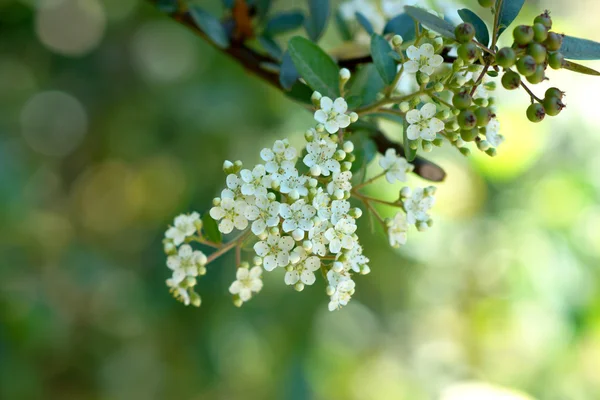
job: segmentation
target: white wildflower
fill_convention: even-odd
[[[335,152],[337,148],[337,144],[327,137],[322,139],[315,140],[312,142],[308,143],[306,147],[307,153],[303,160],[304,164],[309,167],[312,171],[316,169],[319,173],[314,175],[319,175],[328,176],[333,172],[340,172],[340,163],[333,158]]]
[[[271,176],[266,175],[266,171],[263,165],[260,164],[255,166],[252,171],[245,169],[240,171],[241,181],[242,179],[241,193],[244,195],[267,196],[267,190],[271,185]]]
[[[167,266],[173,271],[172,280],[174,284],[178,284],[188,277],[195,277],[199,275],[203,275],[205,272],[205,265],[207,261],[206,255],[200,251],[196,250],[194,251],[190,245],[184,244],[179,249],[177,254],[169,256],[167,259]]]
[[[392,148],[388,148],[386,152],[384,157],[380,158],[379,165],[384,169],[386,178],[389,183],[393,184],[396,180],[402,182],[406,181],[407,178],[406,174],[414,169],[413,165],[407,162],[407,160],[403,157],[401,157],[396,154],[396,150]]]
[[[491,146],[495,147],[499,147],[505,140],[504,136],[500,134],[500,124],[498,120],[494,117],[488,124],[486,128],[486,139],[490,144]]]
[[[238,295],[242,302],[246,302],[251,299],[253,293],[257,293],[262,289],[263,285],[261,276],[262,272],[262,267],[256,266],[250,269],[242,267],[238,268],[236,272],[236,280],[229,286],[229,292],[234,295]]]
[[[330,301],[328,307],[330,311],[337,310],[343,306],[347,305],[355,291],[355,283],[346,271],[337,272],[332,269],[327,273],[328,285],[327,291],[330,296]]]
[[[167,230],[165,234],[165,237],[172,240],[176,247],[184,242],[186,238],[192,236],[197,230],[201,223],[200,216],[196,211],[188,215],[182,214],[178,216],[174,219],[174,225]]]
[[[271,271],[277,267],[284,267],[288,265],[290,253],[294,246],[294,241],[292,237],[286,236],[281,237],[279,233],[274,234],[270,233],[265,241],[258,242],[254,245],[254,249],[257,255],[262,258],[265,270]]]
[[[430,188],[426,189],[422,188],[416,188],[411,196],[405,199],[403,203],[403,206],[407,214],[407,222],[410,224],[414,224],[418,222],[428,222],[430,219],[428,212],[431,209],[435,202],[435,198],[431,192],[432,192],[434,188]]]
[[[398,212],[392,220],[388,220],[387,224],[388,228],[387,230],[390,246],[397,248],[401,245],[406,244],[407,238],[408,224],[407,219],[404,213]]]
[[[286,169],[284,174],[281,178],[280,187],[280,192],[284,194],[289,194],[292,198],[296,199],[301,196],[308,196],[308,189],[306,185],[308,178],[303,175],[299,175],[297,168]]]
[[[345,128],[349,126],[351,122],[350,116],[346,114],[348,107],[346,102],[342,97],[338,98],[334,101],[328,97],[322,97],[320,100],[320,109],[315,112],[314,119],[318,122],[324,125],[327,131],[332,134],[338,132],[340,128]]]
[[[426,43],[417,48],[413,44],[407,49],[406,54],[410,60],[404,63],[404,70],[409,73],[415,73],[419,71],[427,75],[432,75],[435,71],[443,62],[443,57],[435,53],[433,45]]]
[[[277,226],[280,220],[279,215],[280,203],[270,199],[266,196],[257,196],[254,204],[246,207],[244,215],[248,220],[253,221],[251,228],[252,232],[256,235],[260,235],[269,227]],[[272,193],[270,196],[274,196]]]
[[[356,241],[353,235],[357,227],[354,219],[349,217],[341,219],[336,223],[334,227],[330,228],[325,232],[325,236],[329,242],[329,251],[334,254],[340,253],[341,249],[351,249],[355,245]]]
[[[295,262],[287,269],[290,269],[286,272],[284,280],[287,285],[294,285],[300,281],[301,282],[306,285],[312,285],[316,279],[314,272],[320,269],[321,263],[319,257],[310,255],[303,247],[298,247],[294,249],[292,256]]]
[[[280,214],[284,219],[282,226],[284,232],[291,232],[296,230],[307,231],[311,229],[314,224],[312,220],[316,213],[316,209],[311,205],[307,204],[303,198],[291,204],[281,204],[280,209]]]
[[[272,148],[273,149],[264,148],[260,153],[261,158],[266,162],[265,168],[268,173],[275,174],[282,174],[284,170],[293,168],[297,157],[297,150],[289,145],[289,143],[286,138],[285,140],[276,140]]]
[[[349,171],[345,171],[343,172],[337,172],[332,174],[332,180],[328,183],[327,190],[330,195],[333,195],[337,190],[344,192],[350,191],[353,188],[350,181],[352,177],[352,173]]]
[[[444,124],[442,121],[435,117],[436,111],[436,106],[432,103],[426,103],[420,110],[414,109],[408,112],[406,116],[406,121],[410,124],[407,130],[407,135],[410,140],[416,140],[420,138],[428,141],[432,141],[436,138],[436,134],[444,129]]]
[[[239,200],[235,200],[231,198],[222,198],[219,205],[210,209],[210,216],[217,221],[220,221],[218,228],[222,233],[227,234],[231,232],[235,228],[239,230],[243,230],[247,228],[248,224],[248,220],[244,214],[245,210],[248,205],[246,202]]]

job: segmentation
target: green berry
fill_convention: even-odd
[[[520,74],[524,76],[528,76],[534,74],[536,71],[537,65],[533,57],[529,55],[527,55],[522,57],[517,61],[516,65],[518,70]]]
[[[542,14],[538,16],[534,19],[534,24],[538,23],[544,25],[547,29],[551,29],[552,27],[552,20],[548,11],[547,11]]]
[[[454,106],[455,107],[460,110],[466,109],[471,106],[472,100],[472,98],[468,91],[464,90],[462,91],[454,94],[452,101],[452,102]]]
[[[553,88],[549,88],[545,93],[545,96],[546,98],[551,97],[556,97],[560,99],[562,99],[564,96],[566,94],[559,89],[555,87],[551,87]]]
[[[482,7],[487,8],[491,8],[496,2],[496,0],[478,0],[479,5]]]
[[[497,65],[503,68],[510,68],[514,65],[516,60],[516,56],[515,52],[512,48],[508,47],[504,47],[499,50],[496,55],[496,61]]]
[[[479,129],[477,128],[473,128],[471,129],[465,129],[461,130],[460,135],[462,139],[466,142],[470,142],[474,140],[479,134]]]
[[[553,52],[555,53],[550,53],[548,60],[548,63],[551,68],[556,70],[562,68],[564,63],[564,56],[562,53],[558,52]]]
[[[548,28],[544,25],[541,23],[536,23],[533,25],[534,37],[534,41],[538,42],[539,43],[544,42],[548,36]]]
[[[562,45],[563,39],[564,36],[560,34],[553,32],[549,32],[548,36],[544,42],[544,44],[548,51],[559,51]]]
[[[504,88],[508,90],[512,90],[516,89],[520,86],[521,82],[521,78],[520,75],[515,72],[511,70],[508,70],[503,76],[501,80],[501,82]]]
[[[547,53],[546,48],[542,45],[538,43],[530,43],[527,48],[527,54],[533,57],[533,58],[537,64],[541,64],[545,62],[546,61]]]
[[[478,58],[479,54],[479,50],[477,46],[473,43],[471,41],[470,43],[466,43],[462,44],[458,47],[457,52],[458,56],[465,61],[471,62],[477,58]]]
[[[544,65],[537,65],[535,73],[526,77],[527,81],[532,84],[537,84],[542,82],[545,78],[545,69]]]
[[[471,42],[475,35],[475,29],[473,25],[469,23],[463,23],[456,26],[455,30],[455,34],[456,40],[460,43],[467,43]]]
[[[532,26],[520,25],[515,28],[513,32],[514,41],[519,45],[527,45],[533,40],[534,36],[534,32]]]
[[[474,111],[477,121],[477,126],[482,127],[487,126],[493,117],[493,113],[492,112],[489,108],[485,107],[479,107]]]
[[[540,122],[543,120],[546,114],[543,105],[539,103],[533,103],[528,107],[526,112],[527,116],[527,117],[530,121],[535,123]]]
[[[555,116],[559,114],[565,106],[565,105],[561,100],[559,97],[546,97],[543,101],[543,105],[547,115],[551,116]]]
[[[463,109],[457,117],[457,121],[462,129],[471,129],[476,127],[477,123],[477,119],[474,112],[468,109],[464,110]]]

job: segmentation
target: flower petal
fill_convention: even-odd
[[[421,54],[418,48],[413,45],[410,45],[406,51],[407,56],[412,60],[417,60],[419,59]],[[406,63],[405,65],[405,70],[406,68]]]
[[[418,72],[419,68],[419,64],[417,61],[411,60],[412,61],[408,61],[403,64],[404,68],[404,71],[408,73],[414,73]]]
[[[327,122],[328,117],[327,113],[322,110],[317,110],[314,114],[314,119],[318,122],[324,124]]]
[[[344,114],[347,110],[348,109],[347,102],[341,96],[334,101],[333,108],[336,112],[340,114]]]
[[[421,113],[418,111],[420,110],[412,109],[414,110],[410,110],[406,115],[406,121],[410,124],[415,124],[420,122],[421,118]]]
[[[429,59],[433,57],[434,55],[434,47],[430,43],[426,43],[422,45],[419,47],[420,55],[425,57]]]
[[[410,125],[407,129],[407,135],[408,139],[413,140],[417,140],[420,136],[421,128],[416,125]]]
[[[437,110],[436,106],[432,103],[427,103],[421,108],[420,112],[424,119],[431,119],[435,114]]]
[[[333,102],[331,98],[325,96],[321,98],[320,103],[320,107],[322,111],[328,112],[332,110],[333,106]]]

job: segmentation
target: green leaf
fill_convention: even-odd
[[[225,8],[230,9],[232,9],[233,8],[235,4],[235,0],[222,0],[222,2]]]
[[[399,15],[388,21],[384,29],[384,34],[396,34],[401,36],[405,42],[411,41],[415,39],[415,23],[413,18],[407,14],[403,13]]]
[[[295,30],[302,26],[305,17],[301,12],[297,11],[290,12],[280,13],[270,19],[263,33],[268,36],[275,36],[275,35]]]
[[[454,35],[455,26],[449,22],[436,16],[421,8],[416,7],[412,6],[405,6],[405,9],[408,15],[409,15],[420,23],[424,26],[438,33],[443,36],[448,38],[455,39],[455,33]]]
[[[464,22],[469,23],[473,25],[476,31],[476,37],[479,42],[484,45],[488,46],[490,42],[490,38],[488,29],[484,21],[476,14],[472,11],[468,9],[462,9],[458,10],[458,14]]]
[[[503,0],[501,8],[499,11],[499,19],[498,17],[499,24],[498,37],[507,29],[519,14],[526,0]]]
[[[339,97],[340,93],[339,88],[339,69],[334,60],[317,45],[305,38],[297,36],[289,40],[288,51],[296,68],[301,76],[313,90],[320,92],[323,96],[327,96],[333,99]]]
[[[566,60],[563,65],[563,68],[574,72],[595,76],[600,76],[600,72],[585,66],[569,61]]]
[[[330,4],[329,0],[308,0],[310,13],[305,22],[305,28],[310,38],[315,42],[319,40],[326,28],[330,13]]]
[[[344,41],[351,41],[353,37],[352,33],[341,13],[338,8],[338,10],[335,15],[335,17],[336,25],[341,36]]]
[[[560,51],[566,59],[579,60],[596,60],[600,59],[600,43],[585,39],[568,36],[564,36],[562,46]]]
[[[412,162],[415,159],[417,154],[417,150],[410,147],[410,142],[408,138],[407,133],[408,124],[405,120],[403,130],[403,145],[405,153],[405,157],[408,162]]]
[[[177,0],[158,0],[156,6],[160,11],[168,13],[173,13],[177,11],[179,7],[178,2]]]
[[[256,8],[256,14],[257,18],[260,22],[265,20],[270,9],[272,4],[272,0],[254,0],[252,1],[248,1],[248,5],[257,7]]]
[[[375,32],[371,23],[362,13],[356,11],[355,16],[356,18],[358,23],[362,26],[369,35],[371,35]]]
[[[189,11],[192,18],[197,25],[211,40],[214,44],[221,48],[225,48],[229,47],[229,39],[219,20],[211,14],[196,6],[192,6]]]
[[[377,153],[377,149],[376,145],[367,132],[363,131],[359,131],[352,134],[351,139],[355,146],[355,149],[353,153],[355,155],[355,159],[352,164],[351,171],[354,174],[358,172],[363,168],[373,161]]]
[[[291,90],[293,86],[299,78],[299,75],[290,55],[289,56],[289,52],[285,52],[283,56],[281,65],[279,79],[282,86],[285,90]]]
[[[312,97],[313,90],[311,89],[305,84],[297,80],[292,87],[290,91],[286,92],[285,93],[287,97],[293,100],[303,104],[312,106],[311,95]]]
[[[271,57],[277,60],[281,60],[283,53],[283,51],[277,42],[274,41],[271,37],[262,35],[258,38],[258,42]]]
[[[363,106],[371,104],[377,101],[377,96],[386,86],[374,64],[370,63],[363,66],[353,76],[351,80],[348,84],[349,92],[350,96],[359,96],[362,100],[361,106]]]
[[[202,229],[206,238],[211,241],[217,243],[222,243],[222,236],[220,231],[219,231],[217,222],[207,213],[202,216],[202,223],[203,221]]]
[[[388,41],[381,36],[374,33],[371,37],[371,52],[374,63],[380,75],[386,84],[389,85],[393,83],[397,73],[397,65],[393,58],[389,55],[393,50]]]

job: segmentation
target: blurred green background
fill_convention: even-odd
[[[202,308],[186,308],[171,298],[164,283],[169,274],[160,242],[174,214],[195,210],[205,212],[225,182],[221,169],[223,159],[242,159],[249,165],[259,161],[258,150],[287,135],[299,146],[312,117],[276,91],[264,85],[181,26],[174,23],[141,0],[0,0],[0,393],[2,399],[458,399],[600,399],[600,155],[600,79],[551,70],[552,83],[567,92],[568,109],[560,116],[534,126],[526,121],[527,94],[499,92],[499,114],[507,140],[496,159],[477,156],[467,160],[449,148],[430,155],[450,173],[447,181],[439,186],[434,228],[426,233],[410,232],[408,244],[396,252],[388,247],[384,236],[370,234],[367,217],[363,219],[360,233],[373,273],[357,279],[357,292],[348,307],[330,314],[322,280],[300,294],[283,284],[283,271],[266,274],[263,292],[239,310],[232,305],[227,289],[235,274],[232,256],[218,260],[199,283]],[[516,21],[528,23],[546,7],[554,11],[555,30],[600,41],[600,30],[591,15],[599,15],[600,3],[593,1],[528,0],[526,12]],[[373,188],[377,195],[395,194],[399,188],[384,185]],[[340,43],[333,28],[323,42],[328,49]],[[277,1],[278,8],[304,7],[304,1]],[[216,11],[218,1],[197,1]],[[398,128],[385,126],[393,136]]]

